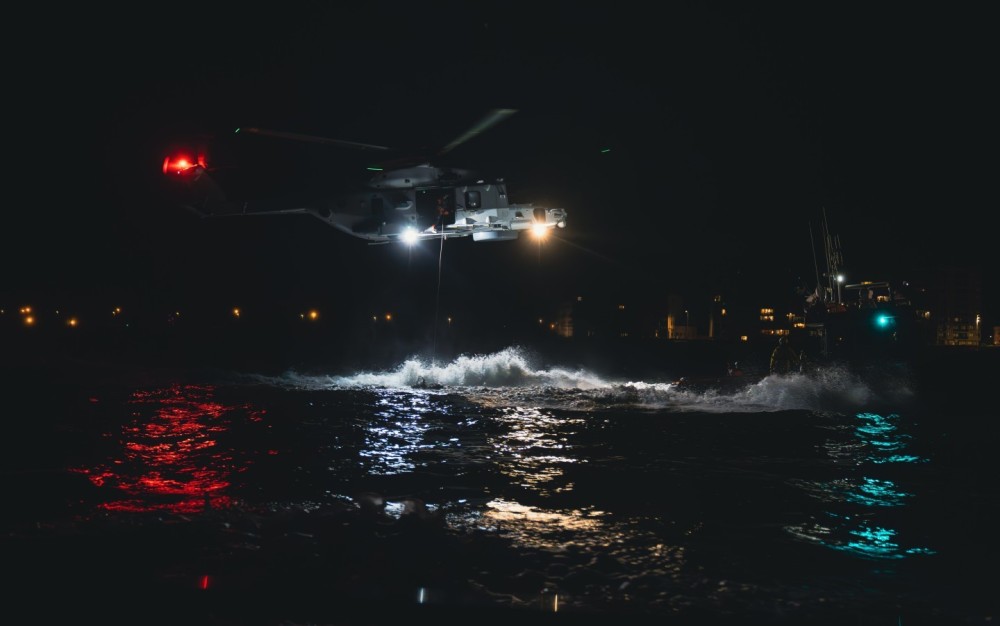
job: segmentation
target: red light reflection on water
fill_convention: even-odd
[[[133,420],[122,428],[123,457],[109,460],[107,467],[96,467],[85,471],[96,486],[114,486],[130,497],[101,505],[106,510],[134,512],[168,511],[174,513],[195,513],[211,508],[226,508],[233,504],[232,498],[225,494],[233,473],[241,471],[234,461],[233,452],[218,445],[217,436],[229,428],[230,422],[226,415],[237,409],[247,410],[247,417],[252,420],[260,418],[246,407],[226,406],[213,399],[214,387],[206,385],[175,385],[161,389],[135,391],[128,403],[134,405]]]

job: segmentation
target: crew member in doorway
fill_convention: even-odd
[[[447,195],[442,195],[437,198],[437,205],[436,209],[437,213],[437,221],[434,230],[435,233],[443,232],[446,224],[451,213],[447,205]]]
[[[788,342],[787,337],[780,337],[777,345],[771,353],[770,362],[770,374],[786,374],[797,371],[800,361],[799,355]]]

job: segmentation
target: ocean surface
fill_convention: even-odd
[[[996,616],[997,576],[997,351],[942,352],[919,361],[867,370],[830,363],[807,373],[688,385],[666,376],[643,379],[542,359],[535,353],[515,347],[439,360],[404,358],[380,368],[266,372],[240,367],[190,368],[80,359],[5,366],[3,562],[7,571],[5,608],[31,610],[32,623],[64,623],[62,616],[134,623],[303,624],[511,621],[542,623],[988,624]]]

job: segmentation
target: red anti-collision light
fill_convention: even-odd
[[[203,169],[205,166],[205,160],[204,155],[199,154],[197,162],[194,162],[186,156],[176,156],[172,157],[168,156],[164,160],[162,169],[164,174],[179,174],[191,169],[199,164]]]

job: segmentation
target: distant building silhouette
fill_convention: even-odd
[[[977,346],[982,343],[981,330],[982,291],[980,275],[977,271],[966,268],[949,267],[938,270],[934,275],[931,282],[931,311],[935,324],[935,344],[943,346]]]

